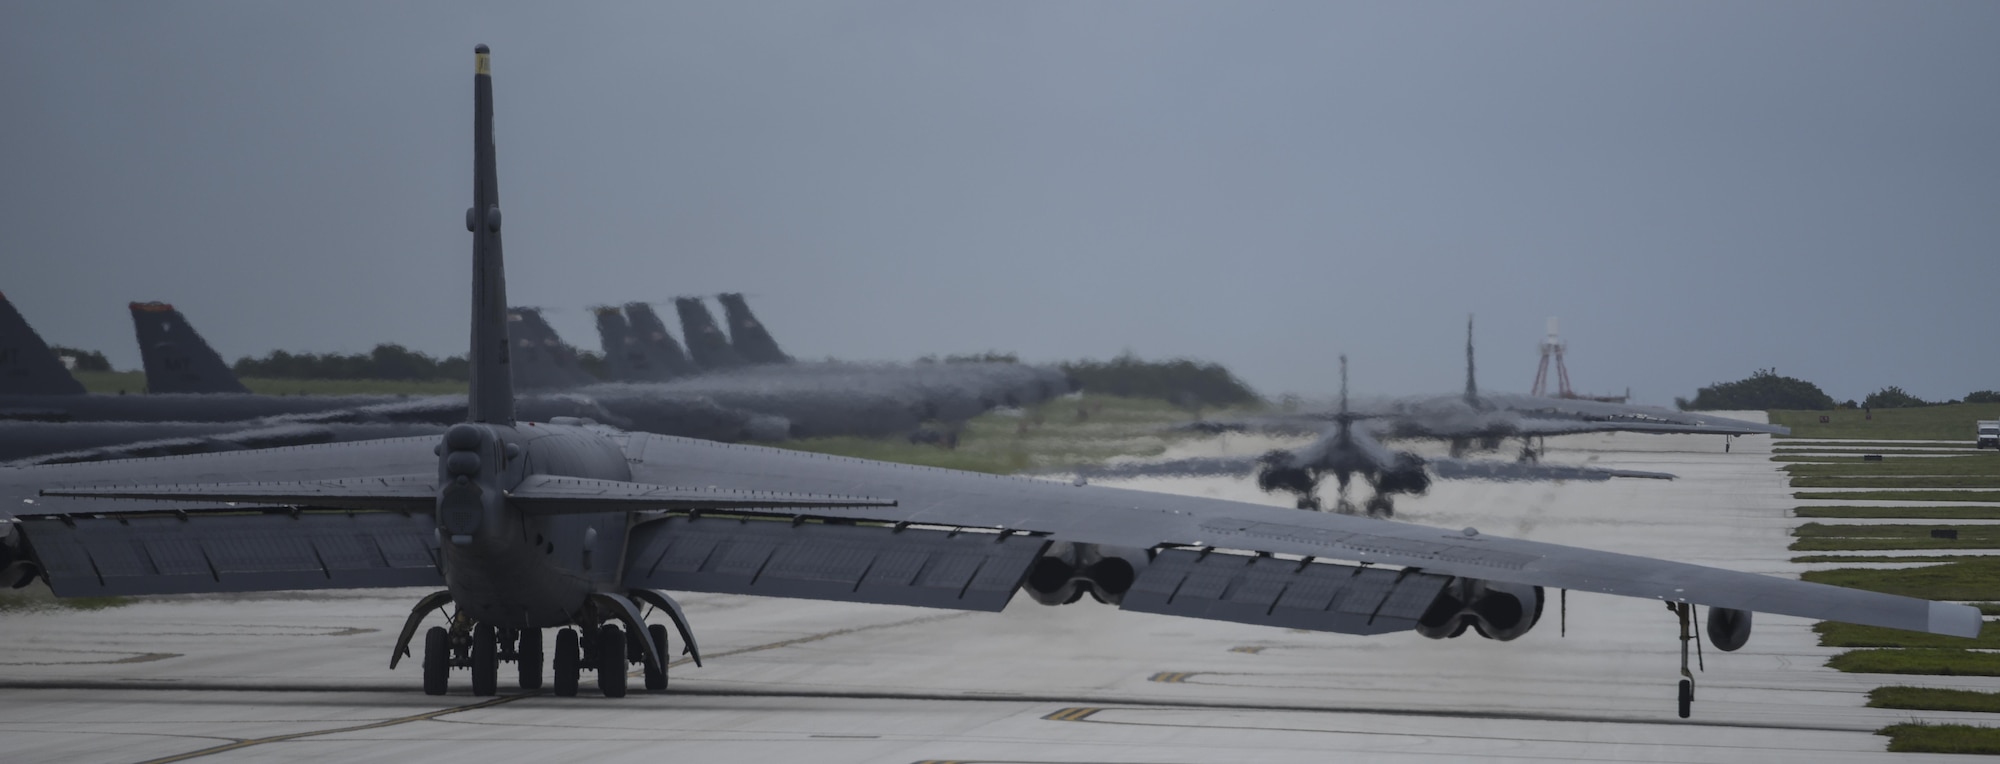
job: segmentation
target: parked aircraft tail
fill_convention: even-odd
[[[668,330],[650,304],[634,301],[624,306],[631,333],[645,351],[651,364],[665,373],[664,379],[690,375],[699,371],[682,346]]]
[[[717,296],[723,306],[733,348],[746,362],[754,364],[787,363],[794,360],[781,350],[765,326],[755,318],[741,293],[724,293]]]
[[[148,392],[154,394],[179,393],[249,393],[222,358],[193,328],[183,315],[171,305],[163,302],[132,302],[130,307],[145,372]]]
[[[0,294],[0,394],[43,395],[83,395],[87,391],[69,372],[63,363],[4,296]]]
[[[675,300],[676,309],[679,315],[688,349],[696,365],[707,370],[727,369],[745,365],[744,359],[730,346],[728,338],[716,324],[712,315],[699,298],[682,297]]]
[[[1466,386],[1464,396],[1466,403],[1476,408],[1481,406],[1476,380],[1475,360],[1473,336],[1473,315],[1468,315],[1466,339]]]
[[[527,390],[567,389],[591,384],[599,381],[581,368],[577,351],[561,339],[547,323],[536,308],[516,307],[508,310],[508,333],[511,344],[511,359],[513,382],[518,389]]]

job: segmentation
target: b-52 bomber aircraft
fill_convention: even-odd
[[[1059,590],[1087,585],[1098,598],[1126,610],[1352,634],[1410,631],[1445,639],[1470,629],[1489,639],[1512,640],[1535,626],[1549,587],[1664,600],[1679,616],[1683,670],[1679,706],[1686,717],[1695,690],[1686,664],[1695,604],[1708,606],[1706,633],[1724,651],[1746,644],[1754,611],[1968,637],[1982,626],[1975,608],[1646,558],[1370,519],[1216,500],[958,472],[609,430],[580,422],[517,422],[511,387],[488,48],[476,47],[474,193],[465,221],[474,236],[470,417],[439,436],[0,471],[0,504],[21,512],[7,527],[0,565],[12,583],[41,576],[58,596],[442,585],[415,605],[390,659],[397,665],[427,614],[449,606],[456,614],[422,638],[423,688],[444,694],[452,668],[468,668],[474,695],[495,694],[500,663],[513,661],[525,688],[542,684],[543,629],[557,629],[551,658],[556,695],[576,694],[581,671],[593,670],[604,695],[624,695],[629,630],[650,688],[666,686],[667,629],[644,624],[637,603],[655,604],[673,621],[685,652],[700,660],[688,615],[663,590],[734,593],[999,611],[1019,589],[1060,604]]]
[[[1512,481],[1533,480],[1607,480],[1613,478],[1674,479],[1669,473],[1541,464],[1426,458],[1412,452],[1390,450],[1377,437],[1394,431],[1393,418],[1367,418],[1349,411],[1347,384],[1347,358],[1340,356],[1341,387],[1338,407],[1330,423],[1312,444],[1293,450],[1273,450],[1259,456],[1196,457],[1155,462],[1140,462],[1069,469],[1085,479],[1154,476],[1252,476],[1263,491],[1293,493],[1299,509],[1319,510],[1323,508],[1318,492],[1321,481],[1330,474],[1336,479],[1339,495],[1333,510],[1343,514],[1357,513],[1347,494],[1353,478],[1359,474],[1373,489],[1364,506],[1368,516],[1393,517],[1395,494],[1421,495],[1427,491],[1433,478]]]
[[[1522,443],[1521,462],[1533,462],[1541,456],[1534,443],[1549,436],[1598,432],[1626,432],[1648,434],[1716,434],[1730,438],[1754,434],[1789,434],[1790,428],[1729,418],[1620,403],[1481,392],[1477,383],[1472,318],[1468,318],[1466,340],[1466,380],[1463,394],[1367,401],[1350,410],[1343,392],[1339,411],[1301,411],[1235,420],[1202,421],[1180,425],[1177,429],[1212,433],[1250,431],[1304,436],[1325,431],[1329,423],[1345,418],[1370,420],[1373,433],[1383,439],[1414,439],[1447,441],[1454,459],[1472,450],[1496,450],[1504,440],[1519,439]]]

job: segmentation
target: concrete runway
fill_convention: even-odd
[[[1660,602],[1572,594],[1566,618],[1553,600],[1533,633],[1508,644],[1468,636],[1439,642],[1408,634],[1356,637],[1125,613],[1088,602],[1050,609],[1019,596],[1004,614],[981,614],[718,595],[683,597],[708,666],[677,665],[669,692],[614,700],[594,697],[558,698],[541,693],[474,699],[461,672],[446,698],[422,696],[416,663],[386,668],[396,629],[421,590],[378,590],[291,595],[159,599],[98,611],[7,612],[0,620],[0,762],[355,760],[464,761],[1160,762],[1337,760],[1407,762],[1468,760],[1876,762],[1888,757],[1873,729],[1913,717],[1954,722],[1972,715],[1864,709],[1862,693],[1876,685],[1903,682],[1995,691],[2000,680],[1852,676],[1820,667],[1836,650],[1817,647],[1806,620],[1760,616],[1750,646],[1733,654],[1708,649],[1693,720],[1676,718],[1677,622]],[[1721,437],[1591,435],[1549,441],[1551,461],[1677,472],[1681,480],[1566,484],[1438,483],[1429,496],[1399,502],[1399,519],[1788,576],[1789,493],[1762,437],[1741,438],[1724,454]],[[1277,504],[1245,481],[1147,480],[1137,486]],[[1261,449],[1269,444],[1241,437],[1204,443],[1201,449]]]

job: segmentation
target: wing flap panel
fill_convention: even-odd
[[[50,586],[59,597],[442,585],[435,554],[434,531],[429,516],[392,513],[218,513],[188,513],[185,519],[172,515],[21,517],[23,532],[45,570]]]
[[[635,527],[628,557],[626,586],[674,590],[778,596],[990,611],[1002,610],[1047,542],[1038,537],[858,524],[805,523],[707,516],[694,521],[676,514]]]
[[[1410,630],[1451,577],[1410,571],[1182,549],[1160,550],[1125,596],[1120,608],[1134,611],[1351,634],[1374,634]]]

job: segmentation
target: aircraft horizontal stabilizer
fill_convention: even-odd
[[[526,514],[571,514],[613,511],[716,509],[847,508],[896,506],[898,502],[879,498],[662,486],[629,482],[536,475],[527,478],[508,495],[510,503]]]
[[[299,506],[406,512],[431,512],[437,505],[436,477],[427,474],[297,482],[237,483],[61,488],[41,491],[47,497],[120,499],[272,506]],[[508,502],[524,513],[542,515],[658,510],[896,507],[894,500],[858,497],[674,487],[618,481],[530,475],[508,494]]]

